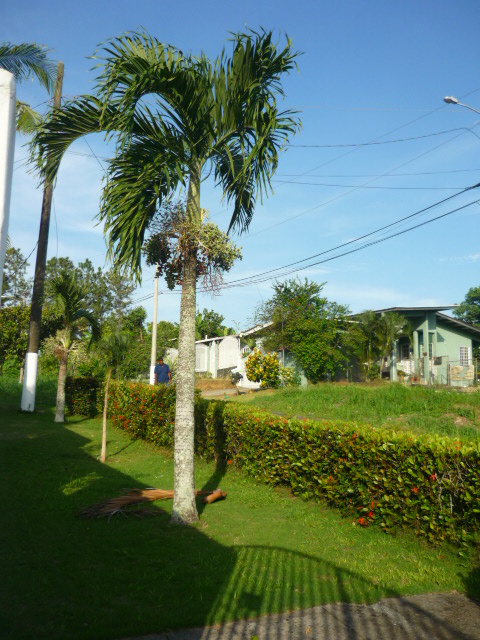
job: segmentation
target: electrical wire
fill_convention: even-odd
[[[330,253],[364,239],[423,213],[467,191],[480,187],[479,183],[432,205],[375,230],[352,240],[304,259],[247,277],[224,283],[219,290],[225,290],[230,288],[256,285],[269,280],[285,277],[292,274],[345,256],[386,241],[446,217],[480,202],[478,199],[445,213],[392,234],[375,239],[358,247],[354,247],[341,253],[314,262],[310,262],[314,258]],[[152,298],[154,294],[149,294],[135,300],[135,304]],[[163,294],[181,295],[181,291],[162,291]],[[197,290],[201,293],[207,292],[206,288]],[[297,266],[305,262],[309,263],[303,266]]]

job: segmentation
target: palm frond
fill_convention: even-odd
[[[178,185],[183,183],[185,174],[184,157],[180,141],[174,137],[161,140],[146,136],[135,136],[128,147],[110,162],[108,173],[108,180],[103,192],[99,217],[105,226],[105,232],[108,238],[109,254],[116,265],[127,267],[140,280],[140,273],[141,250],[147,229],[164,201],[176,191]]]
[[[47,57],[51,50],[33,43],[24,43],[16,45],[9,43],[0,43],[0,68],[5,69],[14,75],[17,82],[27,79],[34,75],[40,83],[49,93],[53,93],[56,77],[56,63]]]
[[[16,127],[17,131],[25,135],[29,135],[35,132],[42,119],[42,116],[27,104],[17,100],[16,105]]]

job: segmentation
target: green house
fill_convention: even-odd
[[[412,339],[405,337],[398,340],[391,356],[389,366],[390,380],[398,380],[404,378],[423,384],[439,384],[455,386],[468,386],[474,383],[475,377],[478,373],[478,365],[474,358],[474,350],[480,346],[480,329],[442,313],[453,308],[452,305],[442,307],[395,307],[375,311],[379,314],[395,312],[405,317],[410,323],[413,330]]]

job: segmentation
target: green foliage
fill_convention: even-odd
[[[57,173],[62,156],[71,143],[86,134],[102,132],[116,144],[116,152],[109,164],[99,217],[104,222],[110,253],[116,263],[130,268],[136,275],[140,275],[141,251],[147,230],[163,204],[192,179],[195,190],[199,189],[203,171],[213,171],[215,182],[233,211],[229,229],[247,230],[252,218],[257,195],[262,197],[271,191],[271,179],[277,167],[279,152],[301,125],[296,112],[279,109],[283,93],[282,78],[295,67],[298,53],[294,51],[288,38],[282,47],[274,42],[272,32],[262,31],[235,34],[230,37],[231,54],[224,50],[213,62],[203,52],[194,56],[161,42],[145,32],[129,33],[106,42],[96,56],[100,72],[96,84],[96,95],[77,97],[53,112],[36,134],[33,142],[43,171],[52,179]],[[198,222],[201,215],[200,205],[192,195],[188,214]],[[147,95],[149,106],[143,99]]]
[[[247,359],[245,365],[245,369],[248,380],[255,382],[261,382],[261,388],[278,388],[280,385],[280,367],[276,353],[263,354],[259,349],[254,349]]]
[[[294,368],[289,367],[285,367],[279,363],[279,374],[281,382],[281,387],[296,387],[300,385],[300,377],[298,373]]]
[[[20,250],[10,246],[6,251],[3,275],[3,285],[1,298],[2,300],[2,306],[15,306],[28,303],[31,294],[32,284],[32,280],[25,278],[26,271],[28,264]]]
[[[360,526],[378,525],[389,534],[406,527],[431,541],[449,540],[462,543],[471,540],[480,529],[480,512],[475,498],[480,493],[480,453],[478,447],[450,439],[374,430],[369,426],[350,423],[290,419],[245,407],[237,403],[208,401],[197,395],[195,400],[196,452],[209,459],[227,460],[261,481],[274,485],[286,485],[297,495],[321,500],[340,509]],[[173,445],[175,386],[158,387],[142,384],[112,383],[109,399],[109,415],[115,425],[134,436],[168,448]]]
[[[230,402],[224,412],[227,456],[237,465],[253,476],[270,484],[286,484],[299,496],[323,500],[355,518],[358,524],[365,526],[375,523],[390,533],[400,528],[411,528],[418,534],[432,541],[449,540],[464,542],[473,538],[480,528],[480,510],[475,502],[480,490],[480,453],[477,447],[456,443],[445,439],[381,432],[359,425],[287,419],[262,412],[256,412]]]
[[[224,317],[213,310],[209,310],[204,308],[202,312],[197,311],[196,320],[196,327],[195,332],[197,340],[203,339],[205,336],[212,337],[218,337],[233,334],[234,330],[223,325]]]
[[[7,360],[10,364],[10,368],[14,366],[18,369],[23,361],[27,349],[28,337],[28,332],[30,317],[30,308],[22,305],[20,306],[0,308],[0,371]],[[43,310],[42,316],[41,333],[42,340],[55,333],[61,327],[61,321],[54,309],[48,307]]]
[[[475,326],[480,327],[480,286],[470,288],[465,297],[465,300],[453,310],[453,314],[459,319]]]
[[[265,348],[278,350],[286,347],[294,354],[296,362],[303,370],[306,377],[313,383],[332,376],[346,361],[344,337],[345,333],[345,316],[349,309],[321,296],[323,284],[293,279],[282,283],[273,284],[274,296],[262,306],[257,313],[258,319],[263,323],[271,323],[265,338]]]
[[[102,380],[97,378],[91,377],[73,378],[69,376],[66,380],[65,392],[66,394],[66,405],[68,412],[72,415],[79,415],[91,417],[98,413],[97,406],[100,401],[100,396],[103,391]]]

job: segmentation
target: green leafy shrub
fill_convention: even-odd
[[[75,414],[85,416],[92,417],[97,414],[98,398],[103,387],[103,382],[101,379],[92,377],[78,378],[67,377],[65,393],[66,393],[66,403],[67,409],[70,414]]]
[[[430,540],[453,540],[458,542],[469,540],[480,527],[480,509],[478,502],[480,487],[480,453],[477,447],[446,439],[376,431],[366,425],[290,420],[232,404],[227,405],[224,414],[227,455],[232,462],[253,476],[270,484],[284,484],[290,486],[293,492],[306,498],[321,499],[355,517],[357,524],[365,526],[375,522],[388,532],[407,527]]]
[[[462,543],[470,542],[480,529],[480,452],[476,444],[463,444],[451,439],[375,430],[367,425],[341,422],[319,422],[281,417],[230,402],[205,400],[196,392],[195,403],[195,446],[197,454],[203,457],[231,463],[258,479],[272,485],[286,485],[297,495],[323,501],[338,508],[361,526],[378,525],[390,534],[401,528],[409,528],[431,541],[449,540]],[[126,431],[136,438],[142,438],[162,447],[172,447],[175,410],[175,385],[170,386],[112,382],[109,395],[109,415],[114,425]],[[101,396],[101,386],[96,382],[97,395]],[[89,390],[87,383],[83,383],[83,394]]]

